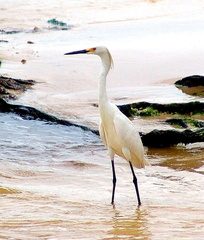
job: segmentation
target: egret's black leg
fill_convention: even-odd
[[[138,206],[142,205],[141,204],[141,202],[139,192],[137,181],[136,175],[135,175],[133,167],[131,162],[129,161],[130,166],[133,176],[133,182],[135,186],[136,193],[138,201]]]
[[[112,195],[112,199],[111,204],[114,205],[114,197],[115,193],[116,181],[116,176],[115,171],[114,160],[111,160],[112,167],[113,179],[113,186]]]

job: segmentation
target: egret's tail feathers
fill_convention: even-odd
[[[146,166],[150,166],[150,164],[148,160],[144,158],[144,165]]]
[[[150,164],[147,159],[143,158],[139,160],[137,159],[139,158],[135,159],[135,158],[131,160],[132,164],[137,168],[145,168],[145,166],[149,166]]]

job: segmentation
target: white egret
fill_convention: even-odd
[[[133,165],[138,168],[142,168],[146,165],[149,165],[148,161],[144,158],[144,150],[142,142],[140,137],[132,122],[117,108],[117,106],[110,102],[108,99],[106,88],[106,78],[109,71],[112,63],[113,63],[111,55],[106,47],[97,47],[66,53],[64,55],[83,54],[93,54],[98,55],[101,59],[102,63],[102,67],[99,78],[99,108],[101,120],[99,130],[102,141],[107,148],[111,161],[113,177],[113,184],[112,197],[111,204],[114,204],[114,200],[116,183],[116,178],[114,162],[114,155],[116,154],[120,156],[128,161],[133,175],[133,182],[135,186],[136,193],[138,201],[138,206],[140,206],[141,202],[138,188],[137,179],[133,169]]]

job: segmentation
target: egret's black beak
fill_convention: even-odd
[[[89,52],[85,49],[83,50],[75,51],[63,54],[66,55],[70,55],[79,54],[83,54]]]
[[[86,49],[77,51],[69,52],[70,53],[66,53],[63,55],[68,55],[81,54],[90,53],[94,53],[96,49],[97,48],[90,48]]]

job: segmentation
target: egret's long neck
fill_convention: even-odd
[[[108,100],[107,92],[106,87],[106,78],[111,66],[111,60],[109,55],[108,54],[104,54],[101,56],[102,66],[99,77],[99,107],[107,102]]]

